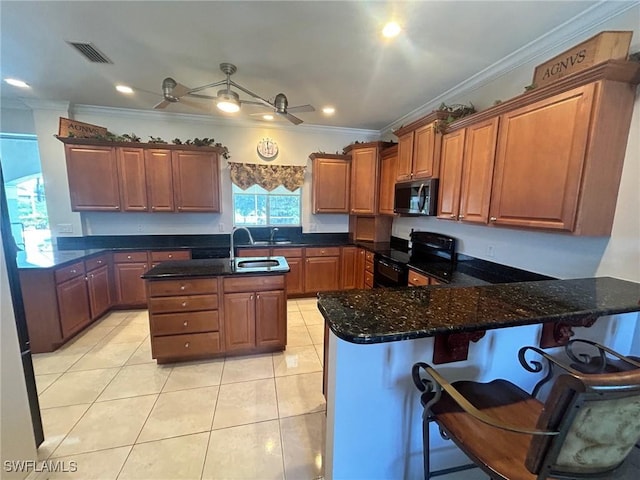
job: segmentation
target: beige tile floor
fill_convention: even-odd
[[[323,319],[317,310],[315,298],[288,301],[288,347],[282,353],[165,365],[157,365],[151,357],[147,311],[113,311],[55,353],[33,355],[46,440],[38,450],[39,460],[61,460],[68,468],[73,461],[77,472],[40,473],[38,480],[63,478],[86,479],[313,479],[322,477],[325,403],[321,390],[322,377]]]

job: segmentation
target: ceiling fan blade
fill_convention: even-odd
[[[209,99],[214,100],[218,97],[214,96],[201,94],[193,93],[187,93],[187,96],[196,98]]]
[[[173,88],[172,95],[177,98],[181,97],[187,94],[191,91],[191,89],[183,84],[177,83],[175,87]]]
[[[164,100],[154,106],[153,108],[156,109],[163,109],[167,107],[172,102],[166,101],[168,100]]]
[[[287,112],[285,113],[281,113],[275,112],[279,115],[283,116],[292,123],[296,125],[303,123],[303,120],[302,120],[295,116]]]
[[[179,101],[179,103],[183,104],[195,109],[205,112],[209,113],[210,112],[210,108],[206,105],[202,103],[200,103],[196,101],[190,101],[186,99],[182,98]]]
[[[273,107],[265,105],[263,102],[257,101],[244,100],[240,100],[240,103],[243,105],[257,106],[270,109],[273,108]]]
[[[290,112],[298,113],[309,112],[314,112],[315,108],[311,105],[310,104],[306,104],[306,105],[295,106],[291,107],[287,107],[287,111]]]

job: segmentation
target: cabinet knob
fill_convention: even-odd
[[[173,256],[174,255],[170,254],[169,253],[168,258],[173,258]]]
[[[76,269],[72,269],[71,271],[70,269],[70,273],[74,274],[77,273]]]
[[[188,325],[188,321],[184,321],[183,324],[184,327],[187,327]]]
[[[179,205],[178,210],[182,210],[182,207],[180,206]]]
[[[113,207],[114,209],[118,210],[120,208],[119,205],[117,205]]]
[[[258,293],[256,296],[257,299],[260,299],[260,295]]]
[[[184,348],[188,348],[190,347],[190,343],[188,342],[186,342],[184,346],[186,347]]]
[[[98,260],[97,263],[99,265],[101,265],[103,263],[102,260]]]
[[[127,259],[131,259],[132,258],[131,255],[127,255]]]
[[[455,219],[456,217],[456,215],[455,214],[451,214],[450,217],[451,218]]]
[[[465,218],[465,216],[461,214],[461,215],[458,216],[459,219],[461,219]]]
[[[253,300],[253,295],[250,295],[250,300]]]
[[[490,221],[493,222],[497,221],[497,217],[490,217]]]
[[[325,250],[321,250],[321,254],[325,254]]]
[[[157,208],[155,206],[151,206],[151,209],[154,210]]]
[[[184,291],[186,287],[184,286],[186,285],[181,285],[180,288],[181,291]]]
[[[188,306],[187,305],[187,302],[185,301],[183,302],[182,302],[181,306],[184,307]]]

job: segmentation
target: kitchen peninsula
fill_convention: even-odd
[[[290,270],[285,257],[246,258],[230,259],[175,260],[161,263],[144,274],[147,290],[152,356],[159,363],[199,359],[226,354],[247,354],[281,350],[286,347],[287,327],[285,274]]]
[[[417,361],[432,363],[434,334],[491,330],[472,350],[468,362],[460,362],[442,367],[448,376],[485,381],[496,377],[507,378],[518,375],[517,350],[524,345],[536,343],[542,323],[559,321],[572,322],[619,314],[608,321],[619,335],[628,330],[632,333],[640,307],[640,284],[605,277],[568,280],[550,280],[469,287],[441,286],[328,293],[319,295],[318,306],[329,327],[327,371],[327,424],[325,478],[419,478],[422,473],[421,406],[410,377],[411,365]],[[435,469],[466,463],[450,444],[436,443],[431,446]],[[520,383],[525,390],[540,378],[528,373]],[[512,357],[512,363],[502,361]]]

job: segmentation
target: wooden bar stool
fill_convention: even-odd
[[[430,478],[429,451],[429,422],[435,421],[446,438],[450,439],[479,467],[494,479],[527,480],[554,478],[593,478],[612,479],[629,468],[625,461],[640,437],[640,369],[612,373],[584,374],[559,362],[535,347],[522,347],[518,358],[525,369],[538,373],[543,370],[541,361],[526,362],[526,352],[535,351],[549,366],[556,365],[568,372],[557,377],[554,381],[546,401],[542,402],[512,383],[502,379],[486,383],[463,381],[450,383],[428,364],[420,362],[413,365],[412,376],[416,387],[422,392],[424,459],[425,478]],[[548,381],[548,375],[540,381]],[[539,390],[540,382],[534,390]]]

